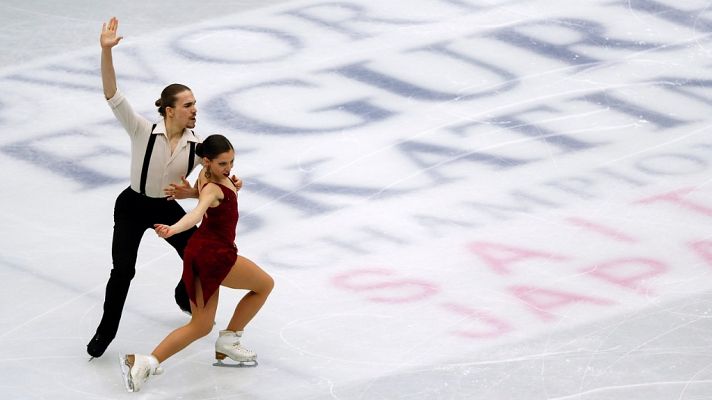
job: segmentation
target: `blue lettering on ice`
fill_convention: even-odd
[[[623,49],[644,50],[662,46],[656,43],[646,43],[613,38],[606,34],[604,26],[593,21],[577,19],[560,19],[558,20],[545,20],[534,22],[529,22],[496,30],[485,35],[510,44],[539,54],[543,56],[577,66],[585,66],[605,61],[584,54],[586,47],[613,48]],[[565,44],[559,44],[546,41],[523,33],[521,28],[536,27],[547,27],[552,25],[557,25],[573,31],[579,34],[582,38]]]
[[[397,148],[402,154],[419,167],[425,173],[432,178],[434,183],[441,184],[456,180],[451,177],[447,177],[438,171],[439,168],[458,162],[471,162],[479,163],[491,166],[497,169],[505,169],[521,165],[528,163],[533,160],[527,160],[492,154],[464,150],[460,148],[415,141],[409,140],[398,144]]]
[[[439,91],[430,89],[410,83],[392,75],[377,71],[366,66],[367,62],[354,63],[329,70],[335,72],[353,80],[387,91],[405,98],[413,98],[426,101],[447,101],[455,99],[466,100],[500,93],[504,89],[509,90],[518,84],[514,74],[490,64],[478,61],[466,56],[452,52],[441,45],[436,45],[435,48],[427,50],[446,55],[471,64],[499,75],[502,79],[503,83],[488,90],[475,93],[458,93]]]
[[[8,75],[5,79],[42,86],[48,86],[77,91],[101,93],[101,85],[99,64],[95,56],[84,56],[80,58],[62,61],[77,64],[81,66],[67,65],[62,63],[45,65],[37,69],[32,69],[19,73]],[[126,85],[126,82],[155,83],[160,77],[146,64],[144,59],[138,51],[129,47],[116,50],[131,59],[132,59],[142,67],[140,70],[141,74],[117,74],[117,79]]]
[[[712,105],[712,97],[708,96],[703,96],[693,91],[689,90],[691,88],[698,88],[707,89],[712,88],[712,80],[696,79],[663,76],[655,79],[655,83],[659,86],[665,89],[695,100],[707,105]]]
[[[687,121],[671,117],[645,107],[628,102],[613,95],[607,92],[596,92],[580,97],[579,100],[583,100],[604,107],[611,108],[621,113],[629,115],[637,119],[652,123],[660,129],[672,128],[681,125],[689,123],[694,121]]]
[[[286,169],[290,171],[300,171],[299,182],[291,189],[272,185],[256,177],[249,178],[251,190],[258,194],[272,199],[289,207],[299,210],[307,215],[316,215],[330,212],[342,208],[340,205],[317,200],[322,199],[327,195],[332,198],[337,196],[373,199],[387,198],[413,192],[423,188],[396,189],[373,186],[355,186],[324,182],[320,182],[319,176],[315,177],[315,166],[325,161],[317,158],[317,160],[301,162],[298,166],[287,166]]]
[[[281,187],[275,186],[257,178],[251,178],[250,183],[256,194],[270,198],[284,205],[301,211],[306,215],[312,216],[326,213],[334,211],[343,207],[338,205],[316,200],[318,198],[323,198],[324,195],[336,195],[357,197],[364,198],[382,198],[400,195],[413,191],[411,190],[384,190],[378,187],[351,186],[330,184],[309,183],[290,191]],[[307,196],[314,193],[316,196]]]
[[[479,69],[475,73],[481,73],[481,70],[495,74],[500,77],[500,84],[492,87],[492,89],[475,93],[465,94],[459,94],[458,98],[465,100],[499,94],[513,89],[520,84],[518,77],[515,73],[490,63],[476,59],[469,55],[458,52],[448,47],[452,42],[439,42],[411,50],[412,51],[425,51],[448,57],[471,65]]]
[[[636,160],[635,167],[639,170],[649,175],[660,176],[675,176],[702,173],[708,169],[708,162],[704,159],[687,154],[675,153],[659,153]]]
[[[439,0],[439,1],[447,4],[452,5],[470,12],[481,11],[495,7],[497,5],[491,5],[486,7],[478,4],[473,4],[469,2],[461,0]]]
[[[8,144],[0,147],[0,151],[5,154],[29,163],[34,166],[43,168],[51,172],[73,180],[89,189],[125,181],[127,178],[118,178],[109,176],[81,165],[77,160],[93,156],[103,156],[116,154],[125,155],[127,154],[105,146],[98,146],[90,153],[82,154],[82,157],[64,157],[39,148],[36,144],[48,139],[74,135],[88,136],[81,133],[73,132],[60,132],[53,134]]]
[[[358,122],[328,127],[299,127],[279,124],[258,119],[238,110],[228,99],[232,96],[236,96],[251,91],[274,87],[288,87],[311,89],[318,88],[315,84],[300,80],[282,80],[266,82],[218,95],[214,100],[209,101],[206,107],[206,112],[235,129],[256,133],[279,134],[319,134],[358,128],[387,119],[395,113],[373,104],[367,99],[358,99],[314,109],[307,111],[317,114],[324,112],[338,111],[358,118]],[[318,122],[318,117],[313,120]]]
[[[699,9],[692,11],[684,11],[664,4],[657,1],[649,0],[627,0],[616,2],[627,9],[632,9],[646,12],[654,16],[685,27],[693,28],[695,31],[708,32],[712,31],[712,21],[700,16],[707,10],[707,6],[703,9]]]
[[[352,26],[359,23],[396,25],[403,26],[432,22],[430,21],[424,21],[390,18],[382,18],[370,16],[367,11],[363,6],[352,3],[344,2],[329,2],[319,4],[311,5],[286,11],[284,14],[299,18],[310,22],[316,25],[344,35],[354,40],[363,39],[373,36],[367,32],[353,29]],[[337,20],[325,18],[309,11],[320,9],[329,10],[328,15],[339,15],[345,11],[349,11],[351,15]]]
[[[250,64],[283,60],[291,56],[304,47],[303,43],[298,37],[282,31],[260,27],[252,26],[220,26],[201,29],[182,35],[171,44],[172,49],[178,54],[188,59],[214,63],[237,64]],[[187,45],[193,37],[222,30],[237,31],[234,37],[241,38],[240,31],[244,32],[260,34],[276,39],[287,45],[287,50],[281,54],[261,58],[239,57],[240,51],[231,52],[229,57],[225,56],[221,57],[219,53],[207,55],[199,53],[194,50],[189,49]]]
[[[565,152],[584,150],[607,143],[593,143],[580,140],[567,135],[558,133],[545,128],[541,126],[529,123],[521,119],[524,114],[532,112],[549,112],[553,114],[561,114],[560,110],[547,106],[537,106],[507,115],[503,115],[490,119],[490,122],[497,126],[501,126],[513,131],[560,148]]]

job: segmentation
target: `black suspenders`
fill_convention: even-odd
[[[140,192],[142,195],[146,195],[145,190],[146,183],[148,170],[149,165],[151,156],[155,141],[155,136],[153,132],[157,124],[153,124],[149,137],[145,155],[141,174],[140,187]]]
[[[151,130],[144,158],[141,175],[140,182],[140,192],[142,195],[146,195],[145,190],[149,165],[151,156],[156,138],[157,137],[153,133],[157,124],[153,124]],[[186,173],[186,178],[190,173],[194,167],[195,151],[196,143],[191,141],[190,144],[190,148],[188,164],[188,169]]]
[[[192,141],[190,143],[190,148],[188,164],[188,168],[185,177],[187,178],[190,174],[194,166],[195,157],[195,153],[196,143]]]

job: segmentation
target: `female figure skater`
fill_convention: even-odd
[[[237,204],[237,188],[229,176],[234,160],[234,149],[228,139],[221,135],[210,135],[196,149],[196,153],[203,159],[203,168],[196,184],[199,189],[199,200],[196,207],[173,225],[155,224],[155,231],[161,238],[167,238],[189,229],[202,219],[200,226],[190,239],[184,253],[183,280],[191,302],[192,319],[189,323],[173,331],[148,355],[133,354],[120,356],[120,361],[127,391],[138,391],[151,374],[161,374],[160,363],[195,341],[211,332],[218,302],[220,284],[230,288],[250,290],[237,305],[227,328],[221,331],[215,345],[215,356],[218,361],[228,357],[236,361],[256,363],[256,354],[241,345],[241,339],[244,328],[263,306],[274,285],[273,279],[252,261],[238,254],[235,244],[236,227],[239,216]]]

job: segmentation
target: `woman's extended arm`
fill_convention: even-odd
[[[206,185],[200,192],[199,200],[197,206],[180,219],[178,222],[170,226],[162,224],[155,224],[154,228],[159,237],[167,238],[184,231],[196,225],[202,218],[209,207],[217,201],[221,200],[222,192],[216,185]]]

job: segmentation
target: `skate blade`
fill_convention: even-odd
[[[125,387],[128,392],[134,392],[133,388],[133,384],[131,380],[130,373],[130,367],[129,367],[126,355],[119,355],[119,359],[121,370],[122,375]]]
[[[257,360],[247,361],[241,361],[233,363],[232,362],[228,363],[225,363],[221,360],[217,360],[216,362],[211,365],[218,367],[239,368],[253,368],[258,366],[258,364]]]

